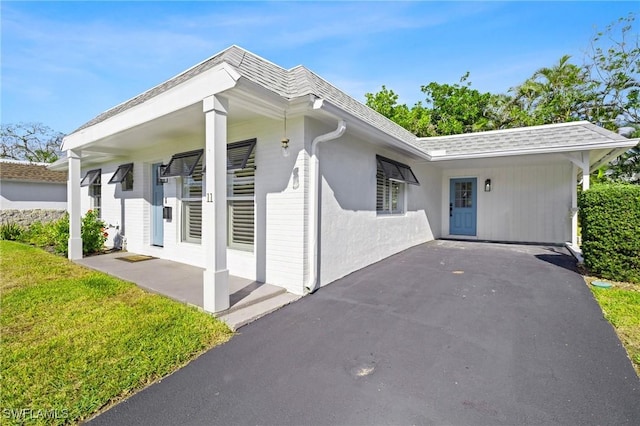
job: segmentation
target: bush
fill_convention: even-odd
[[[42,248],[48,248],[59,254],[67,255],[68,251],[69,229],[69,217],[66,213],[61,219],[47,223],[35,222],[29,227],[27,231],[23,232],[20,240],[29,244]],[[104,246],[107,236],[104,223],[93,210],[89,210],[86,215],[82,218],[81,229],[81,235],[83,242],[83,254],[89,254],[99,252]]]
[[[12,222],[2,223],[0,226],[0,240],[18,241],[21,237],[24,229],[17,224]]]
[[[103,249],[107,237],[105,223],[100,219],[95,211],[89,210],[82,220],[81,231],[83,246],[83,253],[88,254],[97,252]],[[67,216],[67,236],[68,234],[68,218]]]
[[[617,281],[640,282],[640,185],[620,184],[597,185],[579,195],[579,216],[582,228],[582,249],[585,266],[592,272],[603,277]]]

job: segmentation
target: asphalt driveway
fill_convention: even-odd
[[[397,424],[510,425],[547,424],[640,424],[640,382],[611,326],[605,320],[581,277],[573,271],[574,262],[563,248],[439,241],[418,246],[357,272],[246,327],[228,343],[205,354],[186,367],[92,420],[94,425],[148,425],[343,424],[354,425]]]

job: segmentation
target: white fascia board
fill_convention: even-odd
[[[344,119],[350,127],[356,127],[366,133],[377,139],[383,140],[391,146],[395,147],[423,160],[431,160],[431,156],[418,148],[408,144],[404,141],[377,128],[357,117],[347,112],[343,109],[323,99],[316,99],[313,106],[314,110],[322,110],[339,119]]]
[[[588,151],[600,149],[626,148],[630,148],[638,144],[640,139],[630,139],[623,141],[607,142],[595,144],[567,146],[563,146],[550,148],[537,148],[516,150],[488,152],[480,153],[436,156],[430,158],[431,161],[441,161],[456,160],[501,157],[536,154],[541,154],[560,153],[578,151]]]
[[[182,83],[166,91],[99,123],[69,135],[63,139],[62,150],[80,149],[85,145],[150,121],[170,113],[200,102],[205,98],[233,88],[240,77],[239,73],[231,66],[226,63],[221,63],[215,67],[189,79]]]

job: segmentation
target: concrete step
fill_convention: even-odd
[[[284,292],[249,305],[245,305],[237,309],[228,311],[223,314],[217,317],[226,323],[231,329],[235,330],[283,307],[303,297],[285,292]]]

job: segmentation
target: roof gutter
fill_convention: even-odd
[[[316,291],[319,286],[318,277],[318,272],[319,268],[318,261],[319,244],[318,237],[318,232],[319,228],[318,223],[320,205],[319,194],[320,177],[319,170],[319,162],[316,151],[319,143],[337,139],[341,137],[346,131],[346,121],[340,120],[335,130],[318,136],[313,139],[310,149],[309,180],[310,178],[309,187],[310,193],[308,199],[308,210],[309,214],[308,221],[309,236],[308,243],[308,261],[309,277],[305,289],[305,293],[312,293]]]

